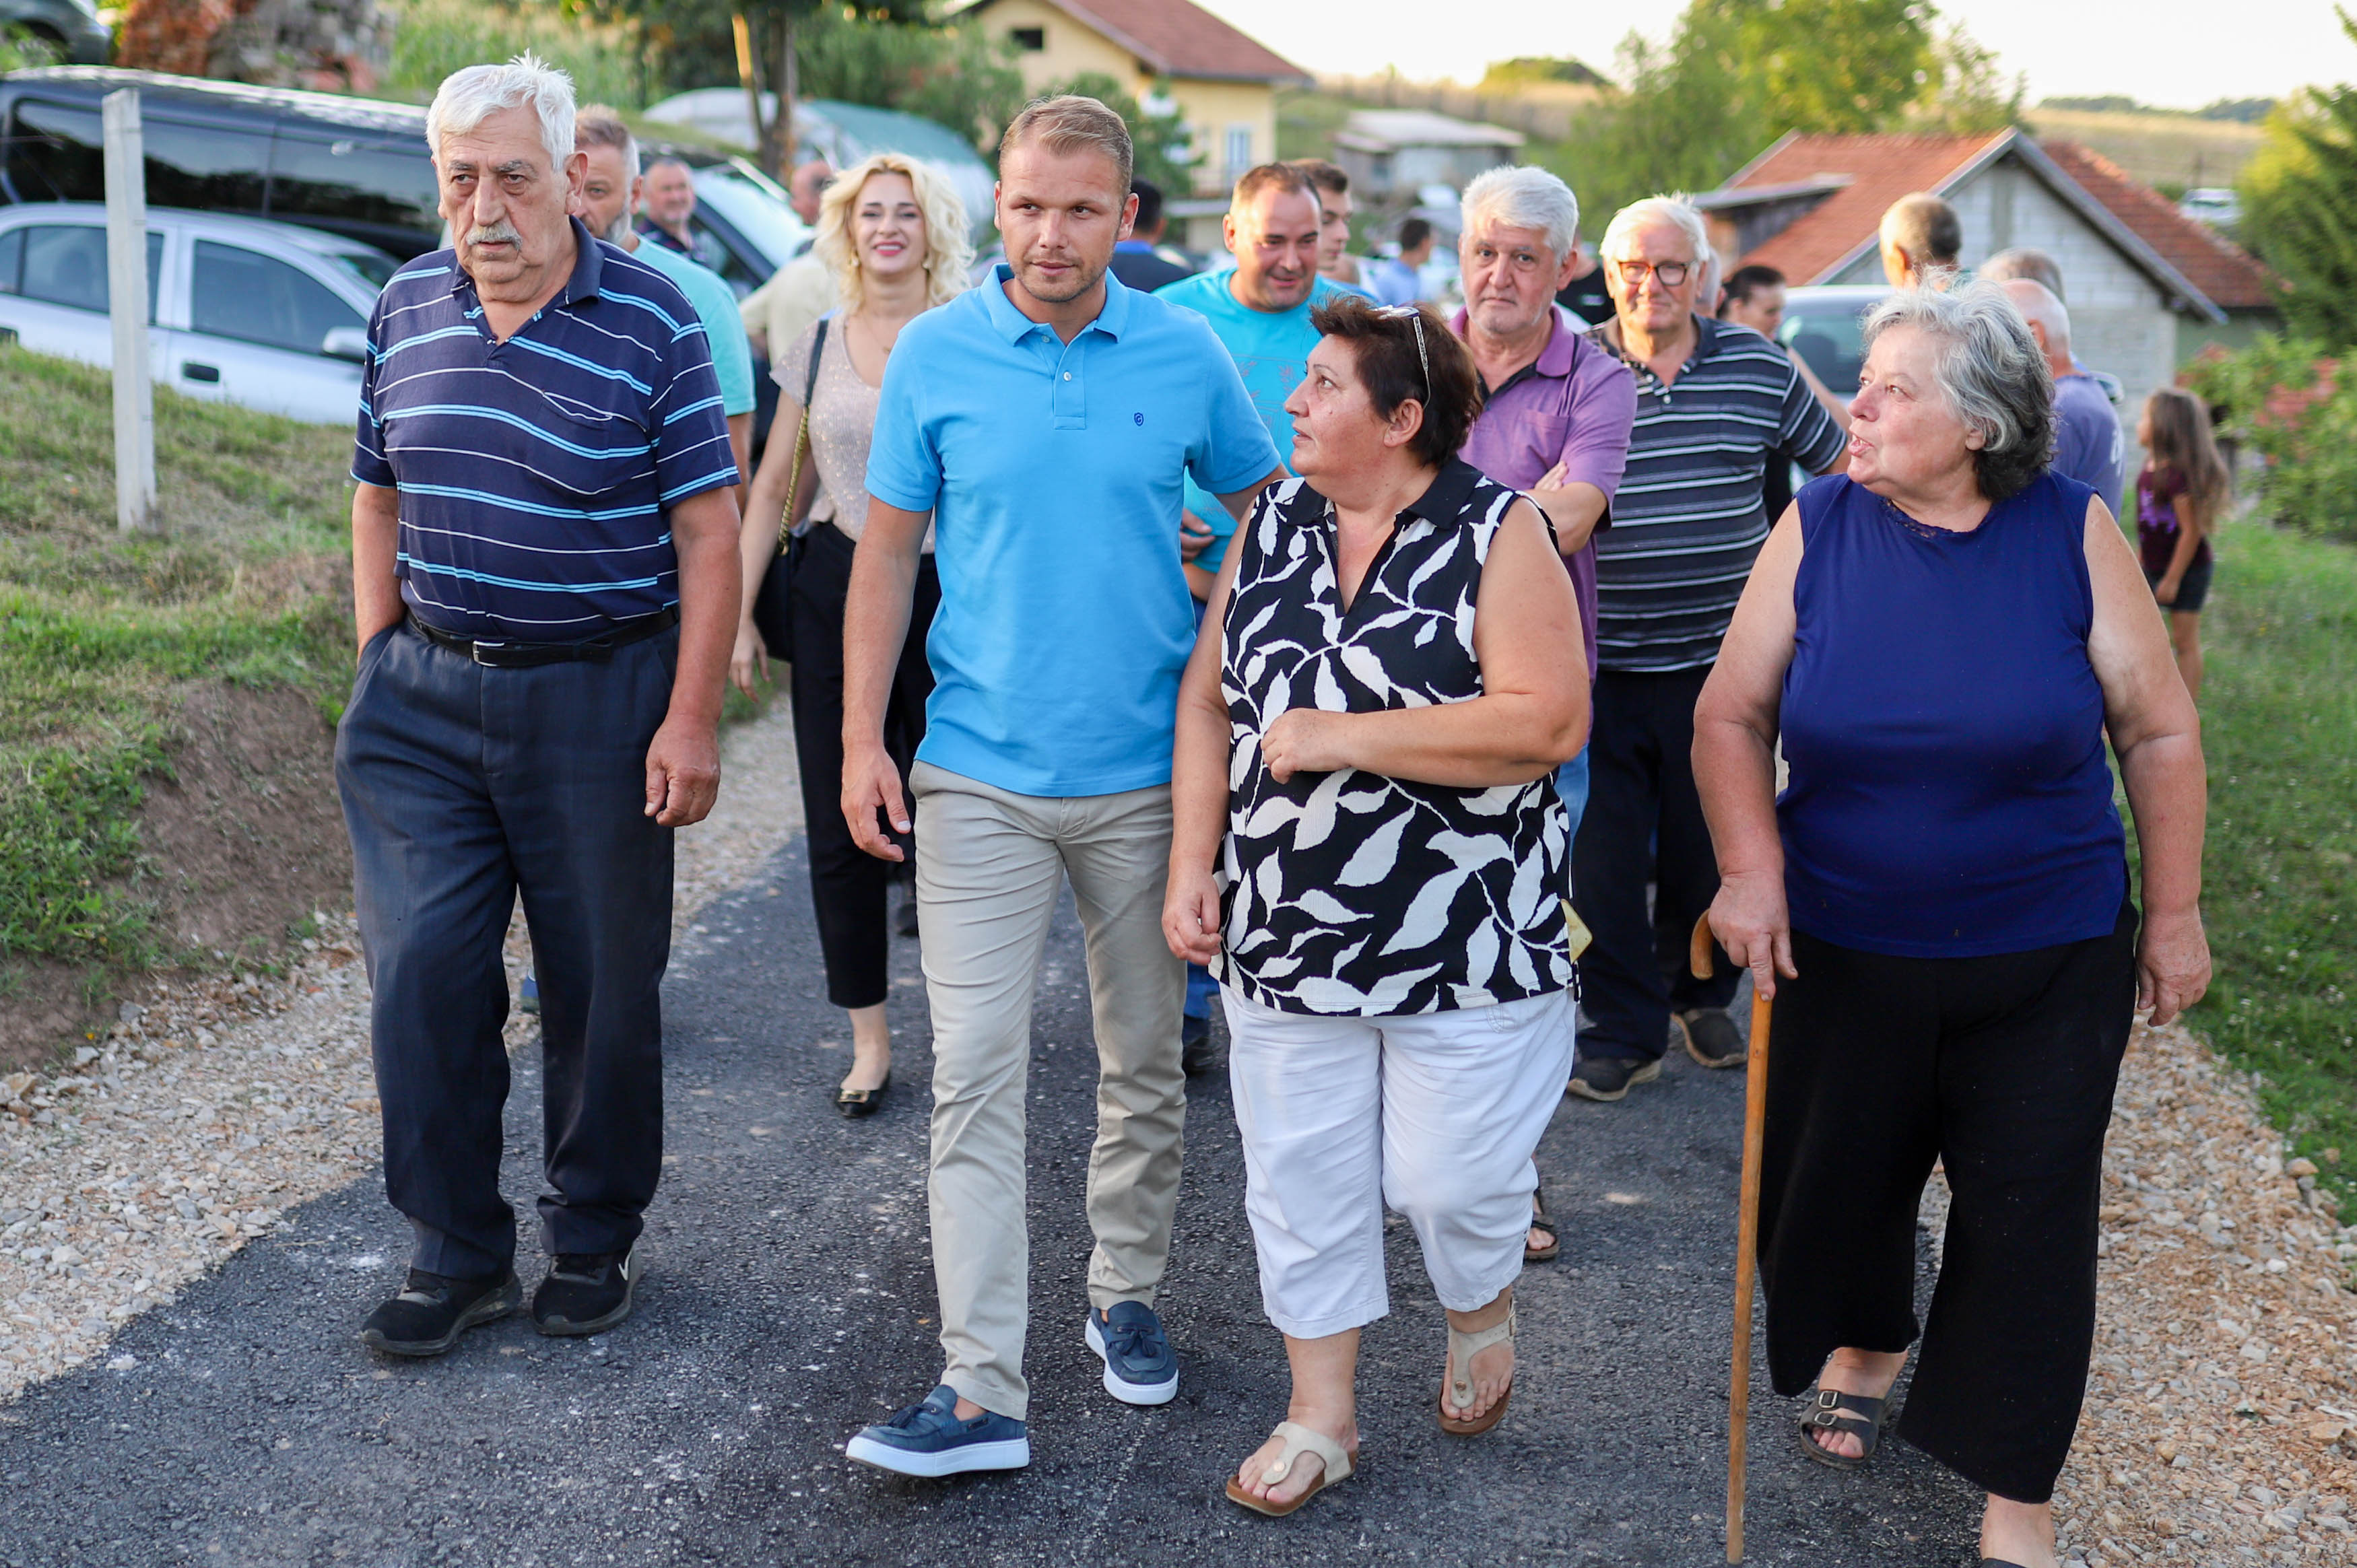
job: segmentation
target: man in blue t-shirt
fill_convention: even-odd
[[[1274,162],[1253,168],[1237,180],[1222,226],[1224,243],[1236,261],[1233,268],[1199,274],[1158,289],[1156,295],[1205,316],[1232,360],[1288,470],[1293,441],[1292,419],[1283,406],[1304,375],[1307,360],[1320,336],[1309,320],[1311,307],[1342,291],[1317,272],[1322,218],[1318,191],[1308,176],[1293,165]],[[1194,598],[1207,601],[1236,524],[1207,492],[1191,482],[1187,486],[1185,527],[1198,538],[1208,532],[1210,542],[1185,568]]]
[[[1029,105],[1002,141],[996,217],[1008,258],[976,289],[909,322],[897,340],[880,393],[866,480],[871,499],[845,607],[844,811],[856,841],[882,859],[902,858],[878,822],[913,828],[882,725],[929,519],[942,596],[927,643],[936,679],[911,783],[921,827],[917,894],[933,1030],[931,1225],[946,1370],[928,1397],[850,1440],[847,1457],[902,1474],[933,1476],[1028,1465],[1028,1250],[1024,1104],[1033,992],[1061,880],[1069,875],[1087,937],[1101,1112],[1086,1198],[1093,1236],[1084,1334],[1116,1399],[1157,1405],[1176,1396],[1178,1367],[1152,1305],[1169,1253],[1185,1105],[1179,1036],[1183,968],[1163,940],[1160,919],[1172,833],[1171,764],[1178,678],[1195,639],[1195,618],[1176,547],[1182,480],[1191,476],[1232,516],[1285,471],[1227,354],[1200,317],[1119,284],[1108,263],[1133,215],[1131,145],[1122,118],[1092,99],[1065,96]]]

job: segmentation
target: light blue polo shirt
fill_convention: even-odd
[[[749,346],[733,290],[717,274],[666,246],[643,239],[632,256],[669,276],[696,312],[705,328],[726,416],[754,413],[757,400]]]
[[[1305,375],[1307,357],[1321,338],[1310,319],[1311,309],[1350,291],[1320,274],[1302,304],[1283,312],[1261,312],[1238,301],[1232,291],[1233,267],[1221,273],[1198,274],[1166,285],[1154,295],[1202,314],[1234,360],[1248,393],[1275,442],[1280,458],[1290,471],[1293,439],[1293,421],[1283,406]],[[1195,565],[1216,575],[1237,523],[1212,494],[1190,483],[1183,505],[1211,526],[1213,541],[1195,560]]]
[[[1177,551],[1181,488],[1189,476],[1215,494],[1239,491],[1278,467],[1278,456],[1226,350],[1200,316],[1127,288],[1108,272],[1103,311],[1068,344],[1017,310],[1004,291],[1012,271],[1002,263],[991,280],[907,324],[886,366],[866,482],[875,499],[909,511],[933,510],[942,597],[926,646],[935,678],[920,759],[1016,793],[1062,799],[1111,793],[1169,781],[1178,682],[1195,639],[1194,613]]]

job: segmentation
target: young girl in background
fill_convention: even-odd
[[[2176,663],[2188,689],[2198,700],[2203,673],[2198,619],[2210,585],[2213,562],[2209,538],[2227,498],[2230,477],[2214,443],[2206,407],[2188,392],[2165,387],[2149,395],[2140,420],[2137,440],[2150,456],[2136,478],[2136,523],[2143,569],[2159,604],[2167,608]]]

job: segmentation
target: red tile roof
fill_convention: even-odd
[[[2120,220],[2219,306],[2229,309],[2272,307],[2275,304],[2267,271],[2260,262],[2208,226],[2183,215],[2167,198],[2100,155],[2069,142],[2040,142],[2040,149]]]
[[[1311,75],[1223,20],[1187,0],[1046,0],[1049,4],[1135,54],[1154,73],[1177,77],[1308,82]],[[990,3],[981,0],[968,9],[978,12]]]
[[[1915,191],[1936,190],[2004,134],[1967,135],[1855,134],[1788,136],[1727,181],[1726,188],[1785,186],[1824,176],[1846,175],[1851,182],[1743,257],[1741,263],[1772,265],[1796,282],[1815,282],[1877,233],[1884,211],[1899,198]]]
[[[2015,132],[1979,135],[1792,135],[1781,140],[1727,182],[1723,189],[1767,189],[1828,176],[1848,176],[1850,182],[1740,259],[1776,267],[1796,281],[1817,282],[1876,234],[1883,212],[1894,199],[1915,190],[1939,191]],[[2069,143],[2040,143],[2037,147],[2089,196],[2216,305],[2223,308],[2263,308],[2273,305],[2266,271],[2256,260],[2202,224],[2181,215],[2167,199],[2101,156]]]

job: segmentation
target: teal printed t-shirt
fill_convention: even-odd
[[[1233,360],[1246,391],[1275,443],[1278,458],[1290,473],[1293,436],[1292,420],[1283,406],[1305,375],[1307,357],[1321,338],[1310,321],[1311,308],[1348,291],[1320,275],[1302,305],[1283,312],[1262,312],[1238,302],[1231,288],[1233,268],[1186,278],[1156,291],[1155,297],[1179,305],[1206,317]],[[1217,573],[1237,523],[1213,494],[1190,481],[1186,489],[1184,507],[1211,526],[1214,540],[1193,563],[1206,572]]]
[[[875,499],[912,512],[933,511],[942,598],[926,645],[935,681],[919,758],[948,771],[1023,795],[1068,799],[1146,788],[1169,781],[1178,678],[1195,641],[1194,609],[1178,556],[1180,492],[1187,478],[1222,494],[1244,489],[1276,468],[1277,457],[1227,353],[1199,316],[1125,286],[1109,272],[1101,314],[1069,342],[1019,313],[1004,292],[1012,272],[1002,263],[982,285],[908,323],[886,364],[866,483]]]
[[[632,256],[669,276],[696,312],[705,328],[726,416],[733,416],[756,411],[757,398],[749,347],[733,289],[717,274],[687,257],[651,241],[643,241]]]

